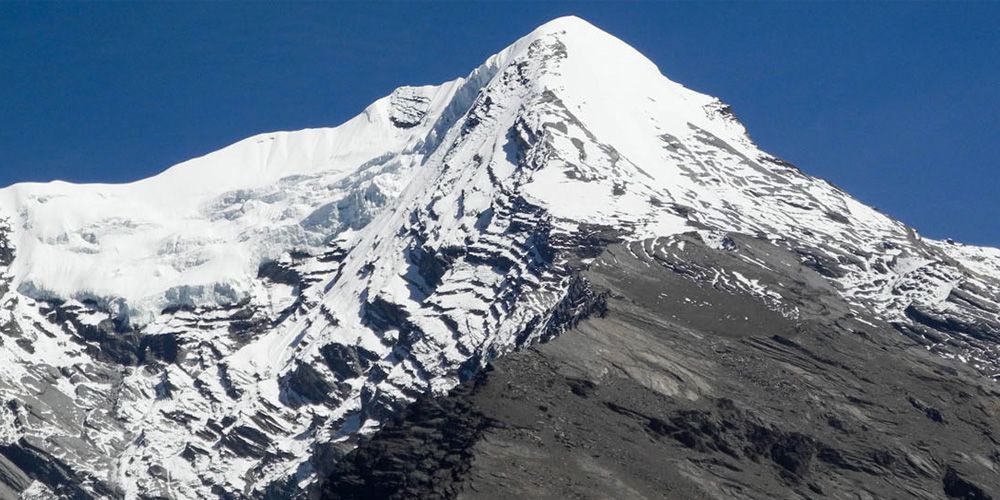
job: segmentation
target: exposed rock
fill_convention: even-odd
[[[892,497],[902,491],[913,497],[991,498],[988,491],[998,489],[996,443],[981,438],[1000,429],[1000,400],[979,375],[962,364],[930,356],[915,344],[901,343],[890,325],[852,310],[809,266],[789,267],[794,254],[763,241],[734,234],[728,249],[711,249],[695,238],[680,237],[686,243],[641,244],[658,250],[648,255],[613,245],[584,274],[597,292],[607,297],[606,314],[585,319],[554,340],[493,362],[490,369],[445,397],[420,405],[442,410],[434,416],[449,425],[472,414],[482,430],[452,449],[471,457],[470,465],[450,469],[446,491],[402,474],[392,481],[351,483],[352,498],[432,497],[437,498],[683,498]],[[343,477],[364,477],[420,461],[398,459],[385,443],[414,443],[427,433],[422,416],[408,412],[345,458],[351,472],[331,472],[324,493],[335,499]],[[778,291],[786,304],[800,305],[793,327],[754,321],[769,316],[770,303],[752,289],[736,290],[720,282],[700,281],[698,269],[745,270],[731,260],[735,258],[769,271],[755,275],[760,285]],[[925,401],[949,401],[955,416],[946,420]],[[684,309],[673,306],[671,295],[709,305]],[[951,466],[941,471],[936,464],[954,460],[964,456],[961,475]],[[717,323],[718,317],[738,317],[738,321]]]

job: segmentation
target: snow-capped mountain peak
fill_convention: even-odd
[[[396,157],[391,168],[405,170],[422,161],[436,135],[467,110],[476,92],[501,70],[529,80],[537,99],[558,99],[577,122],[586,122],[638,159],[656,161],[658,153],[635,139],[649,134],[635,127],[682,131],[690,124],[730,136],[734,144],[749,145],[739,124],[708,112],[717,100],[682,88],[663,77],[652,63],[629,46],[572,15],[549,22],[490,59],[470,76],[438,86],[401,87],[340,127],[262,134],[175,166],[152,178],[124,185],[22,184],[0,190],[0,208],[10,216],[17,248],[24,250],[11,268],[15,286],[27,295],[41,299],[92,301],[117,308],[138,326],[150,322],[163,308],[233,304],[249,298],[258,265],[290,251],[317,251],[339,229],[359,227],[356,218],[366,219],[364,207],[339,207],[342,213],[330,214],[330,202],[349,196],[354,178],[377,177],[370,167],[388,155]],[[380,176],[369,188],[394,197],[406,179]],[[531,75],[522,73],[529,59],[541,64]],[[631,116],[657,116],[658,121],[622,120]],[[570,201],[599,193],[579,192]],[[553,207],[570,209],[571,203],[555,203]],[[559,179],[539,179],[544,182],[559,184]],[[331,215],[344,218],[331,225]],[[570,182],[580,189],[592,187]],[[594,210],[600,203],[587,203]]]
[[[4,442],[63,464],[75,477],[33,478],[41,491],[63,480],[84,494],[202,498],[212,494],[288,496],[313,482],[316,473],[420,394],[444,392],[497,356],[558,334],[601,307],[601,298],[579,274],[612,244],[648,258],[684,246],[683,232],[716,249],[732,248],[731,232],[761,239],[800,256],[856,309],[874,314],[946,355],[964,356],[985,370],[995,366],[997,310],[1000,268],[998,251],[923,240],[914,231],[756,147],[725,104],[666,79],[652,62],[621,41],[576,17],[549,22],[490,58],[467,76],[438,86],[401,87],[339,127],[259,135],[135,183],[119,185],[23,184],[0,190],[0,215],[9,221],[2,238],[4,329],[22,340],[0,344],[0,390],[21,403],[5,411],[0,427]],[[725,268],[685,270],[721,289],[749,294],[791,322],[799,313],[780,292]]]

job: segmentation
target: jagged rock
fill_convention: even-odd
[[[714,248],[696,238],[635,244],[611,246],[583,273],[596,292],[607,297],[605,314],[588,316],[553,341],[496,360],[488,371],[432,403],[438,408],[454,408],[438,417],[444,423],[472,414],[484,427],[459,447],[471,466],[449,470],[451,490],[442,493],[421,482],[394,481],[342,483],[393,468],[393,448],[383,444],[416,441],[426,433],[421,416],[407,412],[350,453],[328,477],[323,498],[338,498],[338,491],[350,491],[353,497],[384,498],[435,496],[464,499],[509,497],[572,498],[768,498],[863,495],[872,498],[892,497],[902,491],[916,497],[987,498],[1000,484],[989,463],[997,467],[996,443],[981,439],[1000,427],[998,392],[983,387],[984,379],[968,366],[931,357],[913,344],[901,344],[890,324],[852,310],[809,266],[791,267],[795,254],[762,240],[731,234],[729,246]],[[798,304],[797,327],[787,334],[775,335],[782,327],[742,319],[768,315],[769,303],[751,288],[736,291],[720,281],[705,280],[694,270],[711,268],[750,273],[730,260],[754,263],[766,272],[753,275],[759,285],[779,288],[784,304]],[[951,400],[955,418],[941,420],[926,401]],[[736,316],[740,319],[721,328],[692,316]],[[698,299],[699,308],[683,309],[671,306],[671,295]],[[951,465],[942,472],[935,466],[958,456],[966,457],[961,474]],[[735,299],[739,295],[756,300],[754,307]],[[862,337],[855,332],[863,326],[870,332]]]

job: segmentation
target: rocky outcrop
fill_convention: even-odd
[[[386,424],[380,432],[362,448],[341,459],[318,488],[320,498],[351,500],[379,498],[407,499],[412,498],[452,498],[459,493],[461,480],[471,467],[472,447],[490,423],[470,405],[466,398],[475,389],[476,381],[472,381],[456,389],[446,398],[420,398]]]
[[[611,246],[584,274],[607,299],[605,315],[589,317],[554,340],[494,361],[487,371],[445,397],[421,405],[436,408],[433,423],[473,422],[478,430],[470,439],[433,445],[419,441],[428,431],[427,417],[409,412],[348,455],[323,488],[324,498],[339,498],[343,479],[399,470],[398,481],[352,482],[352,498],[490,498],[513,497],[550,498],[886,498],[901,494],[915,498],[989,498],[998,488],[1000,391],[965,364],[930,355],[915,342],[902,342],[891,325],[851,309],[809,264],[796,261],[794,251],[744,235],[729,235],[731,243],[718,250],[689,235],[666,241]],[[405,470],[421,471],[418,450],[425,446],[446,447],[442,454],[469,457],[461,466],[434,464],[430,470],[448,475],[447,490],[411,478]],[[780,294],[785,305],[797,304],[797,315],[786,324],[758,320],[773,317],[776,306],[760,288]],[[708,270],[741,272],[756,279],[756,286],[742,289],[721,279],[702,280]]]

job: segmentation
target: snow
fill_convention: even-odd
[[[154,177],[129,184],[74,185],[63,182],[19,184],[0,190],[0,216],[11,218],[18,256],[12,268],[15,286],[30,297],[91,300],[106,304],[120,299],[127,315],[137,324],[147,324],[166,307],[180,305],[204,306],[233,304],[249,296],[259,264],[293,250],[317,250],[331,237],[329,225],[338,222],[324,207],[351,208],[352,196],[367,177],[392,168],[404,171],[412,167],[411,151],[421,145],[432,124],[464,80],[459,79],[439,86],[407,87],[405,92],[428,99],[427,115],[419,125],[401,130],[390,120],[392,95],[375,102],[362,113],[339,127],[261,134],[196,159],[183,162]],[[403,185],[385,174],[366,188],[393,196]]]
[[[39,411],[69,412],[73,424],[14,429],[9,415],[0,413],[0,437],[73,435],[80,407],[93,414],[100,457],[91,450],[66,450],[66,462],[120,484],[130,499],[142,491],[160,495],[146,469],[155,463],[171,471],[167,492],[179,498],[203,498],[213,483],[253,496],[269,483],[301,471],[300,483],[310,482],[308,459],[319,442],[351,443],[378,428],[383,411],[425,392],[441,393],[457,385],[462,368],[535,341],[569,290],[573,271],[562,255],[539,259],[536,237],[570,242],[594,226],[609,228],[649,267],[656,252],[686,249],[683,238],[655,239],[694,231],[709,248],[732,252],[729,232],[745,233],[845,264],[845,276],[829,279],[853,306],[897,321],[912,303],[944,308],[953,289],[970,282],[989,292],[974,274],[1000,276],[1000,251],[922,240],[903,225],[758,150],[721,102],[666,79],[653,63],[627,45],[576,17],[549,22],[490,58],[466,77],[437,86],[402,87],[339,127],[263,134],[176,166],[155,177],[123,185],[21,184],[0,190],[0,215],[10,218],[17,255],[8,272],[13,286],[0,322],[18,320],[32,340],[33,353],[10,341],[0,347],[0,393],[12,400],[37,397],[34,385],[47,385],[77,406],[39,402]],[[96,327],[109,317],[130,321],[144,333],[174,335],[186,352],[177,363],[133,369],[91,358],[68,329],[37,330],[48,323],[35,299],[66,299],[81,327]],[[266,432],[273,455],[261,460],[232,456],[219,437],[239,425]],[[331,401],[290,402],[287,377],[307,365],[339,392]],[[750,276],[710,268],[705,277],[729,291],[754,295],[781,312],[781,295]],[[363,374],[336,375],[324,366],[322,347],[362,348],[376,367]],[[257,276],[261,264],[271,260],[292,267],[304,280],[296,286]],[[83,367],[98,374],[93,380],[45,382],[42,376],[63,367]],[[210,451],[192,463],[176,455],[188,443]],[[182,424],[163,416],[174,410],[193,415],[194,424]],[[397,319],[381,328],[376,303]],[[240,325],[248,313],[261,322],[260,332]],[[207,438],[198,432],[225,420],[226,428]],[[280,431],[261,430],[260,415],[275,422]],[[172,388],[168,397],[157,394],[164,379]],[[319,257],[336,249],[336,258]]]

